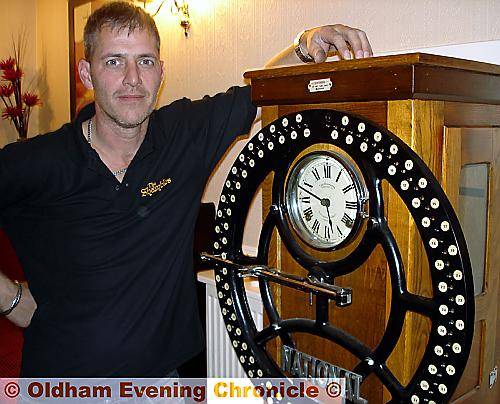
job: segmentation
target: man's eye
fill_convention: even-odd
[[[148,66],[153,66],[155,65],[155,61],[152,59],[143,59],[139,61],[140,66],[141,65]]]
[[[109,59],[111,60],[107,60],[105,64],[108,66],[117,66],[119,65],[119,61],[116,59]]]

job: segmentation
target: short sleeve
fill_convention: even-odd
[[[249,132],[256,115],[256,107],[251,103],[250,86],[245,87],[232,87],[224,93],[220,93],[212,97],[206,96],[203,99],[191,102],[188,113],[190,128],[196,147],[200,151],[207,173],[211,172],[218,161],[237,136],[243,135]]]
[[[40,171],[34,161],[34,150],[32,145],[18,143],[14,143],[6,146],[0,150],[0,228],[8,215],[12,215],[18,209],[27,202],[35,200],[40,193],[42,185],[40,175]]]

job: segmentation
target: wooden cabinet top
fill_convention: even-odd
[[[244,76],[252,82],[252,99],[256,105],[306,104],[337,102],[372,101],[410,99],[440,100],[494,104],[500,104],[500,66],[492,64],[421,53],[376,57],[364,59],[270,68],[247,71]]]

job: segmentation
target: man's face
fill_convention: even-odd
[[[100,110],[121,127],[134,127],[145,121],[154,109],[158,92],[163,76],[163,64],[160,60],[154,37],[146,30],[136,30],[130,33],[126,29],[118,31],[105,28],[97,34],[96,45],[90,63],[90,86],[94,89],[96,105],[96,110]]]

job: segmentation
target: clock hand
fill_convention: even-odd
[[[326,207],[329,221],[330,227],[332,231],[333,234],[333,226],[330,215],[329,210],[329,206],[324,206]]]
[[[305,192],[309,194],[315,198],[321,201],[323,201],[323,198],[321,198],[311,192],[299,185],[298,186],[299,188]]]

